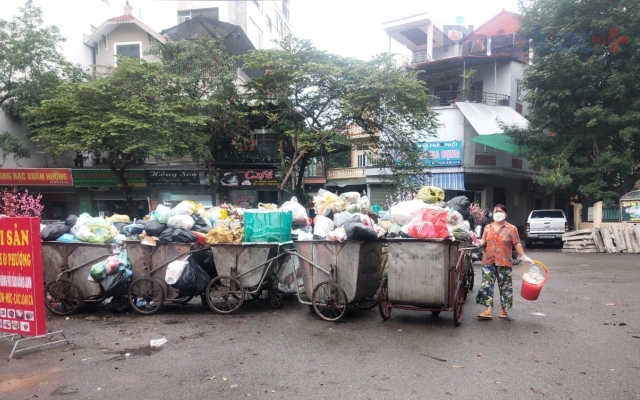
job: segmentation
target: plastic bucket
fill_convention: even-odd
[[[537,300],[545,282],[547,281],[548,277],[548,270],[546,266],[541,262],[533,259],[533,265],[539,266],[544,272],[544,280],[540,283],[537,284],[529,282],[522,278],[521,296],[525,299],[531,301]],[[523,264],[522,270],[524,276],[525,267]]]

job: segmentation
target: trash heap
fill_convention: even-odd
[[[131,263],[128,257],[127,250],[117,246],[105,260],[93,265],[90,270],[88,280],[99,283],[105,293],[106,297],[114,296],[125,293],[129,282],[132,276]]]

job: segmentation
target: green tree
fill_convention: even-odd
[[[571,195],[580,195],[582,199],[612,201],[632,189],[640,174],[640,65],[638,61],[640,46],[640,7],[623,0],[589,0],[577,2],[572,0],[535,0],[522,5],[524,14],[521,23],[521,33],[533,39],[533,63],[525,67],[523,82],[529,107],[530,128],[526,130],[513,130],[509,133],[516,144],[525,147],[528,159],[546,168],[542,173],[534,177],[535,182],[547,188],[548,193],[558,188]]]
[[[24,6],[20,8],[20,12],[11,20],[0,19],[0,106],[7,116],[19,121],[24,119],[27,108],[38,104],[49,90],[59,85],[62,79],[78,80],[83,78],[82,70],[69,64],[60,52],[58,47],[65,41],[56,26],[43,26],[42,13],[40,9],[35,7],[32,0],[27,0]],[[15,160],[30,157],[29,150],[14,136],[7,131],[0,135],[0,166],[11,154]]]
[[[248,81],[245,86],[247,98],[253,103],[263,105],[271,130],[282,135],[281,154],[282,176],[279,189],[300,192],[302,179],[293,180],[295,170],[303,171],[307,160],[317,154],[323,147],[330,153],[332,140],[341,144],[345,140],[336,140],[338,136],[348,137],[348,130],[358,130],[370,135],[377,147],[377,153],[383,162],[383,168],[398,168],[397,155],[404,152],[414,152],[417,132],[435,130],[435,115],[429,108],[427,90],[414,74],[397,64],[391,56],[383,55],[364,61],[338,56],[316,49],[309,41],[288,37],[280,41],[278,49],[256,50],[243,57],[244,67],[265,70],[264,76]],[[292,153],[289,161],[282,150],[285,141],[291,144]],[[406,154],[406,158],[413,158],[412,154]]]
[[[166,72],[174,75],[174,79],[179,82],[194,108],[189,112],[204,119],[205,123],[200,131],[196,131],[194,136],[188,140],[190,144],[188,151],[192,160],[203,163],[209,173],[211,196],[214,204],[217,184],[213,166],[214,160],[212,155],[215,145],[223,141],[232,141],[240,143],[251,136],[236,84],[236,63],[231,55],[226,50],[221,40],[212,38],[199,38],[193,41],[181,40],[168,42],[152,48],[149,53],[156,56],[162,63]]]
[[[118,178],[119,185],[125,196],[128,212],[134,216],[137,212],[132,193],[132,187],[127,180],[126,171],[139,157],[147,155],[157,157],[184,156],[191,151],[192,139],[205,125],[207,119],[193,112],[195,108],[194,101],[183,95],[184,89],[175,75],[164,73],[163,64],[119,57],[117,68],[113,68],[110,74],[84,83],[64,83],[57,88],[50,99],[42,101],[40,105],[29,109],[28,118],[33,140],[41,145],[48,154],[59,155],[70,152],[97,151],[108,154],[107,160],[109,167]]]

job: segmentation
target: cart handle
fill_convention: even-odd
[[[322,267],[314,262],[303,256],[297,253],[297,251],[293,250],[288,250],[288,249],[284,251],[286,251],[290,254],[292,255],[296,255],[297,257],[301,258],[330,276],[333,276],[330,270],[328,270]]]

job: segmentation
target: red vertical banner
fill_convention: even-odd
[[[0,217],[0,332],[30,336],[38,336],[46,334],[46,318],[45,314],[42,251],[40,233],[40,218],[12,217]]]

